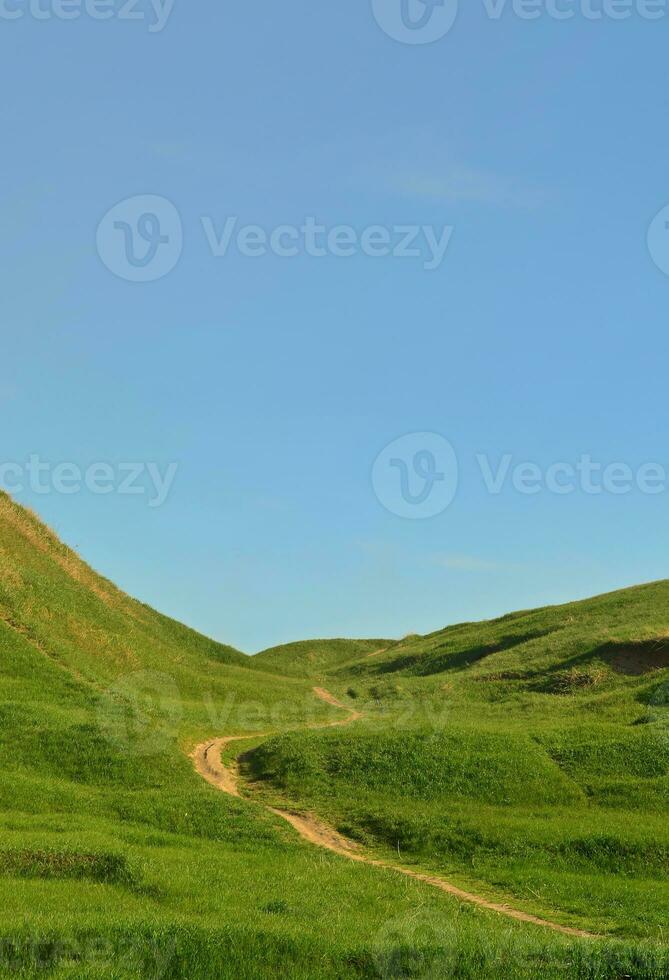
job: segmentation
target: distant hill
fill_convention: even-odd
[[[317,640],[299,641],[270,648],[252,657],[252,665],[267,671],[274,671],[288,675],[301,675],[316,676],[359,658],[375,654],[394,645],[395,641],[379,639],[356,640],[346,639],[335,639],[331,640]]]
[[[567,604],[511,613],[493,620],[453,625],[427,635],[412,635],[398,641],[371,640],[367,641],[344,640],[299,642],[265,651],[251,660],[263,669],[330,679],[334,683],[357,682],[366,686],[423,679],[419,689],[426,691],[448,680],[461,686],[474,684],[480,694],[487,690],[583,695],[591,699],[621,686],[639,693],[647,689],[651,695],[653,683],[669,675],[669,580],[634,587]]]
[[[669,814],[669,582],[661,581],[569,604],[513,613],[490,621],[455,625],[425,636],[411,636],[373,653],[343,661],[299,657],[300,668],[357,713],[360,721],[341,728],[290,731],[265,740],[243,758],[249,794],[290,810],[314,814],[385,859],[452,876],[475,889],[501,891],[510,903],[555,917],[557,910],[597,933],[642,936],[662,942],[668,914]],[[607,969],[599,964],[600,973],[571,964],[565,976],[669,976],[665,965]]]

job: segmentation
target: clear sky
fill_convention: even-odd
[[[485,455],[493,472],[505,455],[540,467],[591,459],[606,464],[669,464],[667,385],[669,262],[661,216],[647,245],[649,225],[669,200],[669,18],[594,19],[575,4],[574,17],[560,22],[544,10],[531,22],[509,6],[494,20],[481,0],[467,0],[450,30],[431,44],[397,41],[400,0],[275,3],[176,0],[162,31],[149,5],[142,20],[123,17],[117,0],[111,20],[62,19],[55,0],[5,1],[0,22],[0,62],[3,81],[1,181],[2,462],[23,466],[31,455],[50,464],[179,464],[172,488],[160,507],[147,494],[62,492],[38,493],[28,485],[15,496],[38,512],[95,567],[139,598],[213,636],[250,652],[272,644],[315,636],[395,636],[669,576],[669,491],[618,493],[519,491],[525,473],[491,494],[476,455]],[[300,239],[294,257],[234,246],[217,258],[209,240],[232,217],[270,233],[288,225],[284,249],[310,217],[328,228],[384,226],[395,245],[398,226],[450,230],[443,262],[403,255],[321,254]],[[177,212],[157,211],[167,262],[153,281],[128,281],[119,265],[124,228],[133,230],[132,204],[105,219],[113,205],[141,194],[168,199]],[[392,502],[403,461],[413,481],[436,462],[436,514],[420,512],[420,482],[412,484],[407,514]],[[387,452],[380,487],[372,466],[385,447],[410,433],[434,433],[452,446],[460,480],[420,435]],[[420,17],[453,14],[410,0],[407,38],[416,42]],[[126,263],[141,279],[155,226],[150,224]]]

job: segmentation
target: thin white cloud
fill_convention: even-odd
[[[449,165],[438,173],[412,173],[392,180],[393,189],[407,195],[450,204],[473,203],[499,207],[518,207],[532,209],[543,205],[547,198],[546,192],[537,187],[527,186],[520,180],[464,166]]]
[[[499,562],[482,559],[472,556],[459,554],[443,555],[434,556],[436,563],[442,567],[455,571],[474,572],[482,572],[486,573],[507,571],[519,568],[520,566],[515,564]]]

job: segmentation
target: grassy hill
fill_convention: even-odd
[[[393,645],[394,641],[375,639],[364,640],[335,639],[323,640],[300,641],[270,648],[257,654],[252,658],[253,666],[266,671],[276,672],[285,675],[294,675],[309,676],[315,679],[330,673],[332,669],[367,656],[372,656]]]
[[[666,581],[624,590],[583,601],[511,614],[488,622],[459,624],[423,637],[407,638],[367,664],[358,665],[353,672],[358,674],[385,675],[401,674],[420,677],[450,674],[462,668],[476,667],[469,675],[495,682],[517,681],[528,690],[543,684],[565,693],[577,687],[594,689],[617,678],[646,676],[654,670],[669,667],[669,585]]]
[[[662,583],[579,604],[458,627],[402,641],[325,641],[293,644],[252,658],[200,635],[133,600],[95,573],[32,515],[0,494],[0,976],[90,978],[388,977],[439,975],[467,977],[666,977],[669,958],[660,940],[667,911],[667,670],[663,660],[669,585]],[[316,811],[369,849],[450,876],[491,896],[559,921],[597,929],[610,938],[596,941],[572,940],[466,905],[423,884],[313,848],[261,805],[269,799]],[[219,735],[276,733],[244,743],[248,783],[241,801],[218,792],[198,776],[188,755],[196,743]],[[361,711],[362,719],[345,729],[308,729],[342,714],[314,697],[311,685],[326,678],[328,688]]]
[[[290,733],[266,741],[249,755],[244,766],[256,793],[312,809],[381,854],[398,853],[421,868],[444,871],[468,885],[500,887],[525,903],[522,907],[546,915],[550,909],[576,916],[593,931],[661,938],[669,910],[669,822],[669,582],[660,582],[568,605],[518,613],[489,622],[457,625],[424,637],[411,637],[374,656],[331,669],[327,685],[365,714],[367,721],[341,730]]]

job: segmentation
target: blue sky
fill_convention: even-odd
[[[522,20],[509,6],[497,21],[487,16],[483,2],[467,2],[448,34],[431,44],[402,44],[384,33],[367,1],[196,4],[176,0],[164,30],[152,32],[150,7],[144,20],[37,19],[25,5],[22,18],[0,21],[4,145],[1,168],[2,462],[22,463],[31,455],[54,464],[178,463],[174,484],[163,506],[150,507],[148,494],[20,492],[16,499],[35,508],[84,557],[126,590],[202,631],[248,651],[298,638],[339,635],[395,636],[668,576],[669,493],[522,493],[508,481],[497,495],[487,491],[476,456],[532,462],[541,469],[588,455],[604,464],[668,463],[666,365],[669,286],[661,235],[652,260],[647,244],[648,226],[669,200],[666,49],[669,17],[648,22],[635,9],[629,19]],[[201,218],[221,229],[228,217],[270,231],[315,217],[326,226],[452,228],[445,260],[430,272],[419,258],[365,255],[212,255]],[[174,268],[156,281],[130,282],[108,269],[95,246],[98,227],[114,204],[152,194],[175,205],[184,241]],[[449,442],[457,458],[458,482],[451,505],[424,520],[399,516],[375,494],[371,468],[383,448],[410,433],[436,433]]]

